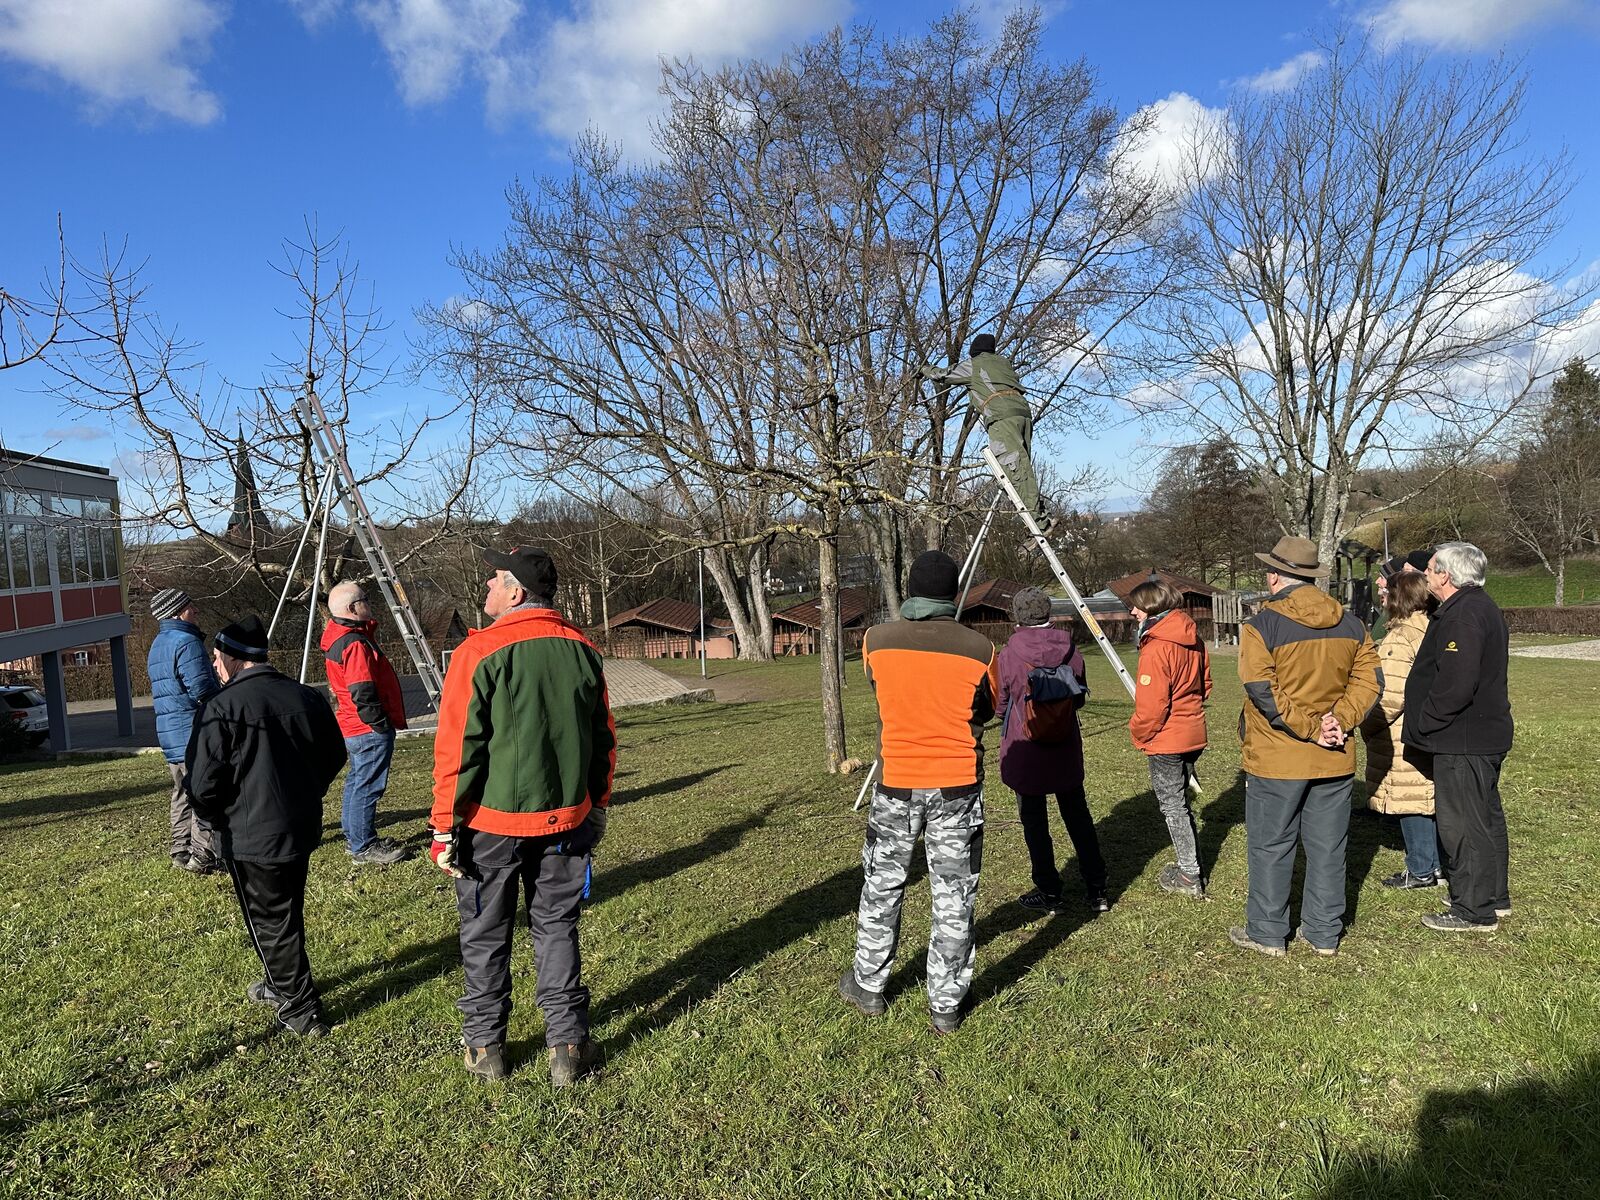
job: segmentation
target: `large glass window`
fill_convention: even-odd
[[[118,549],[116,531],[110,528],[106,528],[101,531],[105,556],[105,562],[106,578],[111,579],[119,579]]]
[[[8,522],[6,526],[6,535],[12,569],[12,586],[18,589],[33,587],[31,572],[31,559],[28,546],[27,527],[17,522]]]
[[[91,581],[93,577],[91,570],[87,545],[87,531],[81,523],[74,522],[70,527],[72,550],[73,577],[76,582],[83,583]]]
[[[64,522],[53,525],[48,534],[53,538],[56,564],[56,580],[58,584],[65,585],[75,582],[73,571],[73,556],[71,542],[71,528]]]
[[[102,580],[106,578],[102,546],[102,529],[92,525],[85,528],[84,532],[87,546],[89,579]]]
[[[37,526],[27,526],[27,540],[34,587],[49,587],[51,582],[47,545],[43,530]]]
[[[36,516],[42,514],[43,510],[42,496],[27,492],[16,491],[10,493],[11,507],[9,511],[18,515]]]

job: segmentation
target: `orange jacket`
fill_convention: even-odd
[[[913,620],[904,619],[873,626],[863,641],[863,666],[876,695],[880,721],[881,784],[886,787],[918,789],[966,786],[981,781],[983,761],[982,729],[994,714],[998,683],[997,658],[993,644],[984,636],[960,624],[950,615]]]
[[[1207,747],[1207,732],[1203,703],[1213,688],[1208,653],[1191,617],[1181,610],[1172,610],[1147,623],[1140,637],[1134,712],[1128,726],[1135,746],[1147,754],[1179,754]]]

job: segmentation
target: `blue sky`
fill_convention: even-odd
[[[883,30],[918,31],[946,8],[904,2],[853,6],[846,0],[580,0],[576,7],[496,0],[0,0],[0,105],[7,133],[0,174],[0,286],[28,295],[52,265],[58,211],[73,252],[91,259],[103,238],[145,261],[149,298],[164,323],[199,345],[211,378],[254,387],[276,355],[293,353],[293,329],[276,313],[292,300],[272,264],[313,215],[324,233],[339,231],[390,320],[389,353],[403,369],[416,306],[450,297],[458,283],[446,260],[451,247],[492,248],[505,228],[505,185],[561,165],[569,139],[591,122],[626,144],[640,145],[654,101],[657,54],[713,60],[773,52],[838,22],[869,18]],[[1309,48],[1308,31],[1342,17],[1376,21],[1385,30],[1450,52],[1491,53],[1503,48],[1524,59],[1531,78],[1526,135],[1534,153],[1572,152],[1579,174],[1558,256],[1581,267],[1600,257],[1600,130],[1593,118],[1594,64],[1600,51],[1600,0],[1346,0],[1329,3],[1074,0],[1049,6],[1048,48],[1061,57],[1085,56],[1099,73],[1105,96],[1125,111],[1168,99],[1174,120],[1224,103],[1231,85],[1284,67]],[[0,373],[0,444],[109,466],[131,443],[119,431],[72,420],[39,394],[41,373],[29,368]],[[1107,487],[1113,498],[1139,488],[1135,433],[1121,430],[1092,444],[1056,445],[1064,467],[1092,459],[1125,462]],[[374,415],[428,400],[399,378],[370,400]],[[1005,6],[987,0],[979,14],[996,22]]]

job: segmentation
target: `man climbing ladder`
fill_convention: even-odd
[[[1011,361],[996,352],[996,342],[992,334],[975,335],[969,347],[969,357],[951,367],[922,366],[919,373],[925,378],[949,384],[964,384],[969,390],[970,402],[984,423],[991,447],[1045,537],[1052,535],[1056,520],[1047,514],[1031,458],[1032,412]]]

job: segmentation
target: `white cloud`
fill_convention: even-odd
[[[1295,55],[1277,67],[1237,81],[1240,85],[1251,90],[1263,92],[1281,92],[1293,87],[1306,74],[1320,67],[1325,62],[1325,55],[1319,51],[1309,50]]]
[[[358,17],[374,32],[389,58],[397,76],[402,97],[407,104],[415,106],[441,101],[453,93],[469,71],[486,81],[498,77],[510,48],[509,39],[524,9],[519,0],[362,0],[357,6]],[[327,18],[327,0],[300,0],[299,6],[308,23]]]
[[[1187,191],[1216,168],[1215,151],[1209,144],[1225,125],[1225,110],[1208,107],[1186,93],[1178,92],[1141,109],[1124,124],[1113,154],[1114,170],[1146,179],[1153,186],[1174,194]]]
[[[46,429],[41,436],[48,440],[58,442],[88,442],[102,439],[110,436],[109,431],[101,426],[87,425],[78,425],[67,427]]]
[[[660,113],[659,64],[662,59],[692,58],[706,68],[780,49],[836,23],[848,14],[848,0],[822,0],[802,6],[787,0],[581,0],[575,16],[551,23],[534,60],[511,63],[490,90],[491,111],[504,115],[530,110],[550,134],[571,138],[592,125],[634,154],[649,145],[649,121]]]
[[[204,86],[197,67],[209,56],[211,40],[224,21],[224,0],[0,0],[0,56],[28,65],[85,93],[94,107],[107,110],[128,104],[194,124],[208,124],[222,115],[219,98]]]
[[[1383,41],[1415,41],[1460,50],[1496,47],[1527,27],[1552,22],[1579,10],[1574,0],[1388,0],[1368,13],[1373,30]]]

